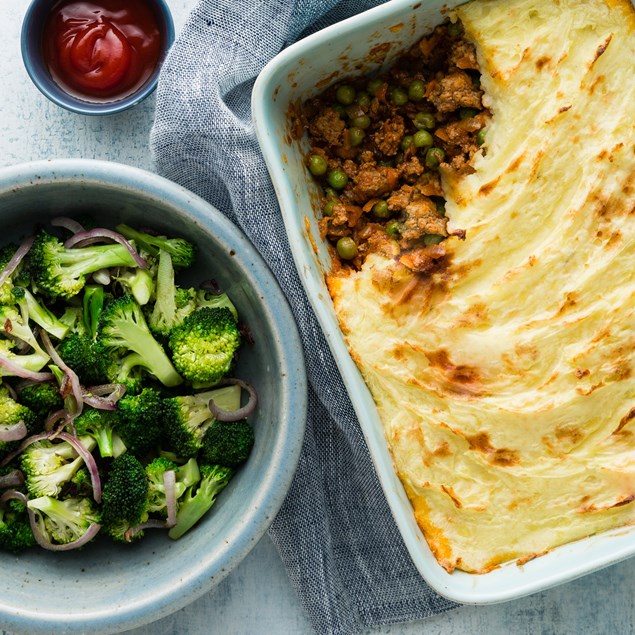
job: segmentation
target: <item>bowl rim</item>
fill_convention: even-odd
[[[267,264],[244,234],[216,208],[184,187],[154,173],[119,163],[89,159],[57,159],[28,162],[0,168],[0,194],[57,183],[96,184],[109,187],[120,187],[129,192],[139,192],[182,210],[196,223],[209,231],[214,231],[216,237],[234,257],[245,259],[251,283],[266,285],[268,298],[274,310],[267,311],[284,352],[276,372],[289,378],[277,399],[285,415],[276,421],[276,434],[273,445],[272,462],[245,515],[228,532],[226,541],[232,545],[230,556],[220,563],[214,561],[214,553],[209,553],[192,566],[191,578],[181,577],[176,584],[162,586],[159,592],[138,602],[128,595],[114,610],[107,606],[103,610],[74,614],[49,613],[33,608],[10,606],[0,597],[0,612],[4,628],[26,633],[49,633],[56,625],[68,633],[109,633],[142,626],[151,623],[184,607],[209,591],[234,569],[264,535],[284,502],[294,477],[304,439],[308,394],[303,349],[296,323],[285,295]]]
[[[175,39],[175,29],[173,17],[166,0],[145,0],[150,4],[156,6],[164,29],[162,33],[163,43],[161,55],[154,70],[148,79],[138,90],[124,98],[109,102],[91,102],[83,100],[68,93],[58,86],[48,73],[43,63],[42,71],[38,72],[35,59],[40,57],[33,49],[31,45],[31,30],[41,5],[46,5],[48,0],[31,0],[23,19],[20,37],[20,45],[21,55],[25,69],[35,87],[53,103],[71,112],[91,116],[110,115],[125,111],[137,105],[153,93],[157,86],[161,67]],[[45,10],[51,9],[49,3]]]

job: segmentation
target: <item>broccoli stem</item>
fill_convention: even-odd
[[[24,299],[23,301],[30,319],[52,335],[61,340],[65,337],[69,330],[69,326],[60,321],[49,309],[39,303],[33,295],[28,289],[24,289]]]

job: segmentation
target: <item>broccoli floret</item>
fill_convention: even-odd
[[[108,380],[108,372],[110,357],[96,340],[98,324],[102,312],[105,296],[103,287],[96,285],[86,285],[82,300],[82,309],[78,314],[79,319],[75,322],[73,329],[58,346],[57,350],[63,360],[78,376],[83,385],[91,385],[103,383]]]
[[[4,366],[0,366],[0,376],[22,376],[21,371],[36,372],[41,371],[50,360],[49,356],[44,353],[36,351],[29,353],[18,353],[14,348],[14,343],[6,339],[0,338],[0,356],[21,369],[20,372],[14,372]]]
[[[148,517],[148,480],[143,465],[131,452],[127,452],[113,460],[108,476],[103,486],[102,497],[102,518],[104,530],[114,540],[118,542],[128,542],[132,540],[129,530],[146,521]],[[134,535],[135,539],[141,538],[143,531]]]
[[[176,477],[177,464],[163,457],[157,457],[147,465],[145,469],[148,482],[148,512],[166,516],[166,502],[164,480],[164,474],[170,470],[174,471]],[[174,490],[177,498],[183,494],[185,488],[179,487]]]
[[[170,334],[169,347],[172,353],[172,360],[176,368],[186,379],[196,383],[212,385],[219,382],[232,368],[236,353],[241,343],[241,336],[236,322],[229,308],[216,308],[204,307],[195,311],[184,319],[183,323],[173,328]]]
[[[87,385],[96,385],[104,382],[106,378],[107,367],[105,367],[105,362],[109,359],[101,355],[98,347],[90,336],[84,333],[72,332],[58,345],[57,351],[62,359],[78,376],[82,384]]]
[[[151,272],[146,269],[137,268],[133,270],[127,270],[118,276],[116,279],[121,285],[125,293],[131,294],[140,306],[146,305],[154,294],[155,290],[155,281]]]
[[[29,345],[33,351],[48,359],[47,354],[42,348],[33,331],[28,323],[28,318],[14,306],[6,305],[0,305],[0,331],[7,339],[12,340],[17,339]]]
[[[159,254],[159,250],[163,250],[170,254],[175,267],[186,268],[192,266],[195,260],[196,253],[195,246],[185,239],[176,237],[172,238],[164,236],[155,236],[142,232],[136,230],[124,224],[120,224],[116,228],[117,231],[155,257]]]
[[[49,537],[50,541],[59,544],[67,544],[75,541],[82,537],[93,523],[100,523],[100,514],[93,502],[90,498],[69,498],[61,500],[48,496],[41,497],[27,501],[27,507],[35,512],[36,523],[43,534]]]
[[[11,397],[6,386],[0,386],[0,425],[3,427],[10,427],[17,424],[21,421],[25,424],[27,430],[27,434],[33,434],[39,431],[40,423],[34,413],[28,407],[17,402]],[[19,441],[0,441],[0,457],[5,456],[19,445]]]
[[[79,469],[84,466],[84,460],[68,442],[64,441],[54,443],[46,438],[35,442],[25,448],[21,455],[21,466],[25,476],[27,490],[32,497],[48,496],[57,497],[71,480]],[[91,437],[81,437],[80,441],[85,448],[91,452],[97,443]]]
[[[238,321],[238,313],[234,304],[226,293],[219,293],[215,294],[209,291],[202,289],[195,290],[195,301],[197,308],[209,307],[210,308],[220,308],[224,307],[230,310],[235,320]]]
[[[180,502],[176,520],[176,525],[170,529],[168,533],[169,537],[176,540],[182,536],[204,516],[214,503],[219,493],[226,487],[234,473],[231,468],[215,465],[202,464],[200,466],[201,479],[198,486],[194,485],[187,490]]]
[[[235,410],[240,407],[240,387],[235,385],[229,386],[191,395],[173,397],[164,399],[163,402],[166,432],[170,448],[183,457],[192,457],[197,454],[203,443],[203,439],[208,428],[215,420],[209,408],[209,402],[212,398],[219,408],[226,410]]]
[[[231,311],[233,316],[237,320],[237,310],[227,295],[223,293],[214,295],[210,291],[179,287],[175,282],[175,274],[170,255],[162,249],[159,253],[159,263],[157,271],[156,292],[156,297],[154,305],[148,317],[148,324],[152,332],[157,336],[168,337],[172,329],[176,326],[182,324],[184,320],[196,310],[203,307],[215,308],[226,307]]]
[[[85,408],[80,416],[75,418],[74,423],[76,434],[80,436],[88,436],[93,438],[97,444],[101,457],[110,457],[114,456],[117,434],[116,430],[118,423],[118,413],[114,411],[100,410],[92,408]]]
[[[40,382],[27,385],[19,389],[19,402],[30,409],[39,420],[44,421],[49,414],[63,407],[63,400],[56,384],[49,382]]]
[[[163,401],[159,392],[154,388],[146,387],[137,395],[126,394],[117,402],[118,418],[118,432],[127,448],[138,456],[144,456],[159,444],[164,434],[163,419]]]
[[[5,281],[0,287],[0,304],[12,304],[14,300],[12,292],[17,279],[21,277],[21,273],[24,269],[25,259],[18,266],[18,267]],[[17,250],[18,246],[14,244],[9,244],[0,249],[0,272],[7,266]],[[26,283],[28,284],[28,274]]]
[[[156,288],[156,299],[152,311],[149,316],[148,323],[152,332],[160,336],[167,337],[174,326],[181,323],[190,314],[196,309],[195,297],[188,290],[177,287],[174,278],[174,270],[170,254],[162,250],[159,253],[159,263],[157,271]]]
[[[139,366],[145,369],[166,386],[176,386],[183,381],[160,344],[153,337],[147,325],[140,307],[131,295],[125,295],[108,304],[101,315],[98,330],[98,339],[105,350],[120,358],[120,362],[124,371]],[[117,373],[117,377],[112,377],[112,370],[110,380],[115,381],[121,378],[121,373]]]
[[[159,456],[146,466],[146,473],[149,485],[148,504],[148,511],[164,517],[167,515],[167,506],[165,494],[164,473],[172,469],[175,473],[175,496],[177,503],[186,490],[200,480],[200,473],[196,459],[191,459],[185,464],[180,466],[163,456]]]
[[[41,304],[29,290],[23,287],[15,287],[12,292],[15,302],[19,305],[22,315],[33,321],[50,334],[61,340],[65,337],[69,330],[69,326],[56,317],[47,307]]]
[[[199,457],[203,462],[211,464],[219,464],[234,468],[238,467],[247,461],[254,443],[254,433],[250,424],[246,419],[234,422],[226,422],[214,420],[205,433]]]
[[[0,550],[17,553],[36,544],[30,525],[25,505],[20,500],[9,500],[4,505],[0,505]]]
[[[87,275],[101,269],[113,267],[134,267],[138,265],[126,247],[118,243],[75,248],[65,248],[62,242],[45,231],[41,231],[36,238],[29,254],[29,259],[32,277],[38,290],[54,299],[60,297],[68,299],[78,294],[85,285]]]
[[[100,285],[86,285],[82,300],[82,322],[86,334],[94,339],[96,337],[99,321],[105,302],[105,295],[104,288]]]
[[[67,495],[69,497],[92,497],[93,493],[92,479],[88,470],[86,467],[82,467],[74,474],[69,483]]]

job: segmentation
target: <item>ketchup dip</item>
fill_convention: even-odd
[[[158,21],[146,0],[96,0],[89,2],[74,0],[61,0],[53,5],[46,19],[43,32],[42,47],[44,58],[53,79],[63,90],[77,98],[93,102],[109,102],[127,97],[143,86],[160,62],[163,38]]]

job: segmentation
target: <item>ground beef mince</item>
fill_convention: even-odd
[[[447,21],[423,38],[400,58],[388,72],[380,76],[350,78],[335,84],[303,105],[302,122],[309,134],[311,148],[307,156],[308,168],[322,186],[320,230],[323,238],[329,242],[335,262],[338,266],[360,268],[369,252],[396,257],[418,271],[426,271],[432,259],[433,246],[443,241],[448,235],[439,169],[469,174],[471,158],[483,141],[489,115],[483,104],[479,70],[473,45],[465,39],[461,25]]]

